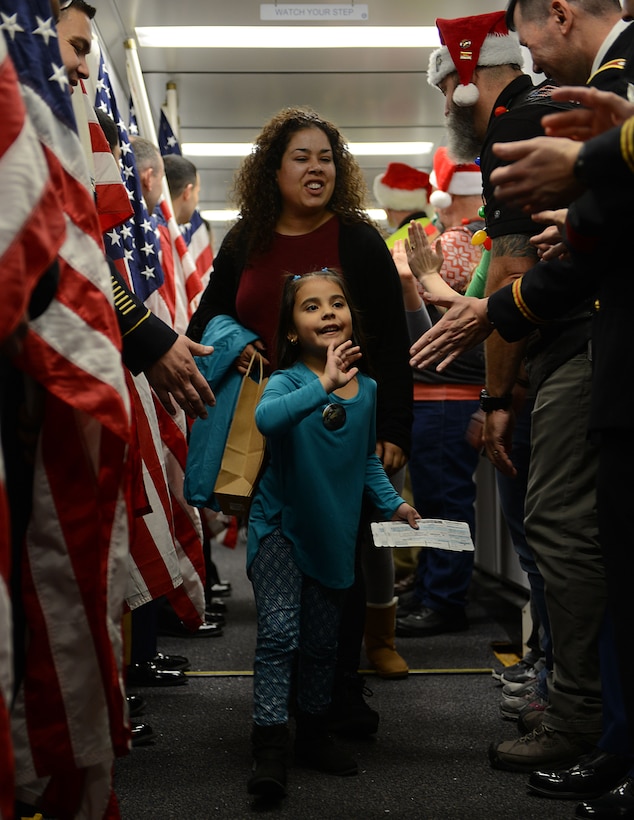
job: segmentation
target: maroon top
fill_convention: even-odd
[[[275,369],[276,336],[283,285],[286,275],[303,274],[326,267],[340,269],[339,248],[339,219],[331,218],[310,234],[291,236],[275,233],[272,245],[267,252],[259,256],[245,267],[240,279],[236,300],[236,312],[239,323],[257,333],[266,346],[266,355],[271,363],[271,370]]]

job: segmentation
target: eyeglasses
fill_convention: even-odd
[[[334,431],[341,429],[344,425],[346,421],[346,412],[345,407],[337,403],[330,403],[322,410],[322,419],[325,430]]]

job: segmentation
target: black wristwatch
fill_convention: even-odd
[[[480,396],[480,408],[486,413],[492,412],[498,410],[508,410],[512,403],[512,394],[508,393],[502,396],[494,397],[489,395],[486,389],[482,389]]]

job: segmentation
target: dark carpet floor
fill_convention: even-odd
[[[144,718],[157,734],[153,745],[135,748],[129,756],[116,762],[115,787],[124,820],[234,820],[264,813],[296,820],[350,819],[357,820],[553,820],[573,818],[574,804],[531,797],[526,792],[526,775],[496,771],[489,767],[486,751],[491,742],[515,737],[516,725],[499,719],[500,687],[490,674],[492,666],[500,667],[491,646],[519,640],[520,609],[509,610],[486,585],[474,578],[468,611],[470,627],[467,632],[422,639],[402,638],[396,640],[413,673],[403,681],[385,681],[369,675],[366,680],[373,693],[370,703],[382,715],[377,739],[366,742],[343,741],[360,763],[358,777],[338,778],[299,768],[289,769],[288,796],[277,806],[263,809],[247,794],[245,784],[250,772],[251,670],[255,639],[255,617],[251,589],[244,572],[244,549],[229,550],[223,547],[213,554],[222,577],[232,581],[233,592],[227,600],[227,623],[222,637],[208,639],[160,638],[160,651],[188,655],[193,667],[186,687],[134,689],[148,702]]]

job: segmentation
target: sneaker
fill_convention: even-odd
[[[595,737],[556,731],[542,725],[533,731],[515,740],[506,741],[489,747],[488,754],[490,764],[493,768],[510,771],[530,773],[545,766],[565,767],[571,765],[592,748]]]
[[[506,699],[514,697],[519,697],[531,693],[537,693],[538,681],[534,680],[531,680],[519,687],[504,685],[502,689],[502,698]]]
[[[492,669],[492,677],[497,680],[501,680],[503,675],[508,672],[512,676],[519,670],[524,671],[527,667],[532,666],[542,657],[540,653],[534,650],[529,650],[525,656],[519,661],[513,665],[504,667],[501,669]]]
[[[548,704],[548,700],[540,696],[536,690],[537,684],[531,685],[527,685],[525,690],[521,690],[509,696],[503,696],[500,702],[500,714],[503,719],[508,720],[517,721],[520,713],[524,709],[531,704],[540,704],[545,709]]]
[[[357,673],[350,673],[342,676],[337,680],[333,689],[333,695],[328,715],[328,730],[337,734],[359,737],[364,737],[374,734],[378,731],[379,714],[366,703],[365,698],[373,695],[372,691],[365,686],[365,679]]]
[[[536,679],[540,671],[544,668],[545,664],[544,657],[533,660],[528,655],[515,665],[506,669],[502,672],[500,680],[504,685],[517,688],[530,681]]]

